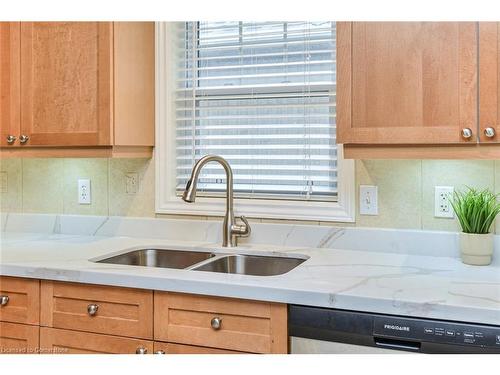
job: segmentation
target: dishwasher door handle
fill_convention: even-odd
[[[379,337],[374,337],[374,342],[376,346],[388,349],[399,350],[410,350],[415,352],[420,351],[421,347],[421,343],[419,342],[408,341],[396,339],[392,339]]]

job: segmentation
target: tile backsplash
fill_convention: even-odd
[[[154,161],[150,159],[115,159],[95,158],[81,159],[47,158],[11,159],[0,160],[0,171],[7,173],[7,186],[2,189],[0,204],[0,211],[39,213],[79,214],[111,216],[154,216]],[[91,182],[92,201],[90,205],[78,205],[77,180],[80,178],[89,178]],[[137,193],[133,194],[126,193],[126,182],[125,177],[127,173],[137,173],[139,181]]]
[[[0,160],[0,171],[2,175],[0,210],[6,212],[55,213],[66,214],[82,214],[112,216],[133,216],[154,217],[154,192],[155,180],[153,159],[55,159],[10,159]],[[359,160],[356,163],[356,187],[362,184],[377,185],[379,197],[379,216],[361,216],[356,213],[356,223],[347,226],[398,228],[455,231],[459,230],[456,219],[434,218],[434,185],[449,185],[459,189],[469,186],[491,189],[500,193],[500,161],[481,160]],[[92,186],[92,205],[79,205],[77,199],[77,178],[90,178]],[[138,187],[136,193],[132,194],[126,192],[126,176],[130,172],[138,175]],[[347,225],[342,223],[309,222],[318,225]],[[500,233],[500,220],[497,220],[496,233]],[[270,222],[265,219],[252,221]],[[198,216],[197,219],[210,219]]]

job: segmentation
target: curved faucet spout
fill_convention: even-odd
[[[189,180],[183,193],[182,198],[185,202],[192,203],[196,201],[196,196],[197,184],[200,172],[204,165],[210,162],[218,162],[224,168],[226,175],[226,211],[223,223],[223,247],[232,247],[237,245],[237,237],[244,237],[250,235],[250,226],[244,217],[242,217],[243,224],[236,224],[233,209],[233,175],[232,170],[228,162],[220,156],[216,155],[206,155],[197,161],[194,166]]]
[[[201,170],[207,163],[212,162],[217,162],[222,165],[226,173],[226,183],[227,195],[230,200],[232,205],[233,197],[233,177],[232,170],[228,162],[223,158],[219,156],[215,155],[206,155],[197,161],[194,166],[191,175],[190,179],[187,184],[184,192],[182,196],[183,200],[189,203],[195,202],[196,198],[197,184],[199,176]]]

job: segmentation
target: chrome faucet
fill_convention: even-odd
[[[246,237],[250,235],[251,231],[250,225],[245,217],[241,216],[242,224],[236,224],[233,208],[233,177],[232,170],[228,162],[222,157],[215,155],[206,155],[197,161],[193,168],[191,177],[187,184],[184,192],[181,198],[186,202],[191,203],[195,202],[197,182],[199,177],[200,172],[204,165],[212,161],[217,162],[222,165],[226,173],[226,211],[223,223],[223,232],[222,247],[233,247],[237,246],[237,237]]]

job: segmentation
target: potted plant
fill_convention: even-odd
[[[450,202],[459,221],[462,229],[459,240],[460,244],[461,258],[463,263],[473,265],[487,265],[491,263],[493,252],[493,235],[490,231],[492,224],[500,210],[500,204],[498,201],[498,196],[487,189],[480,191],[473,188],[467,188],[466,192],[460,192],[456,191],[450,199]]]

